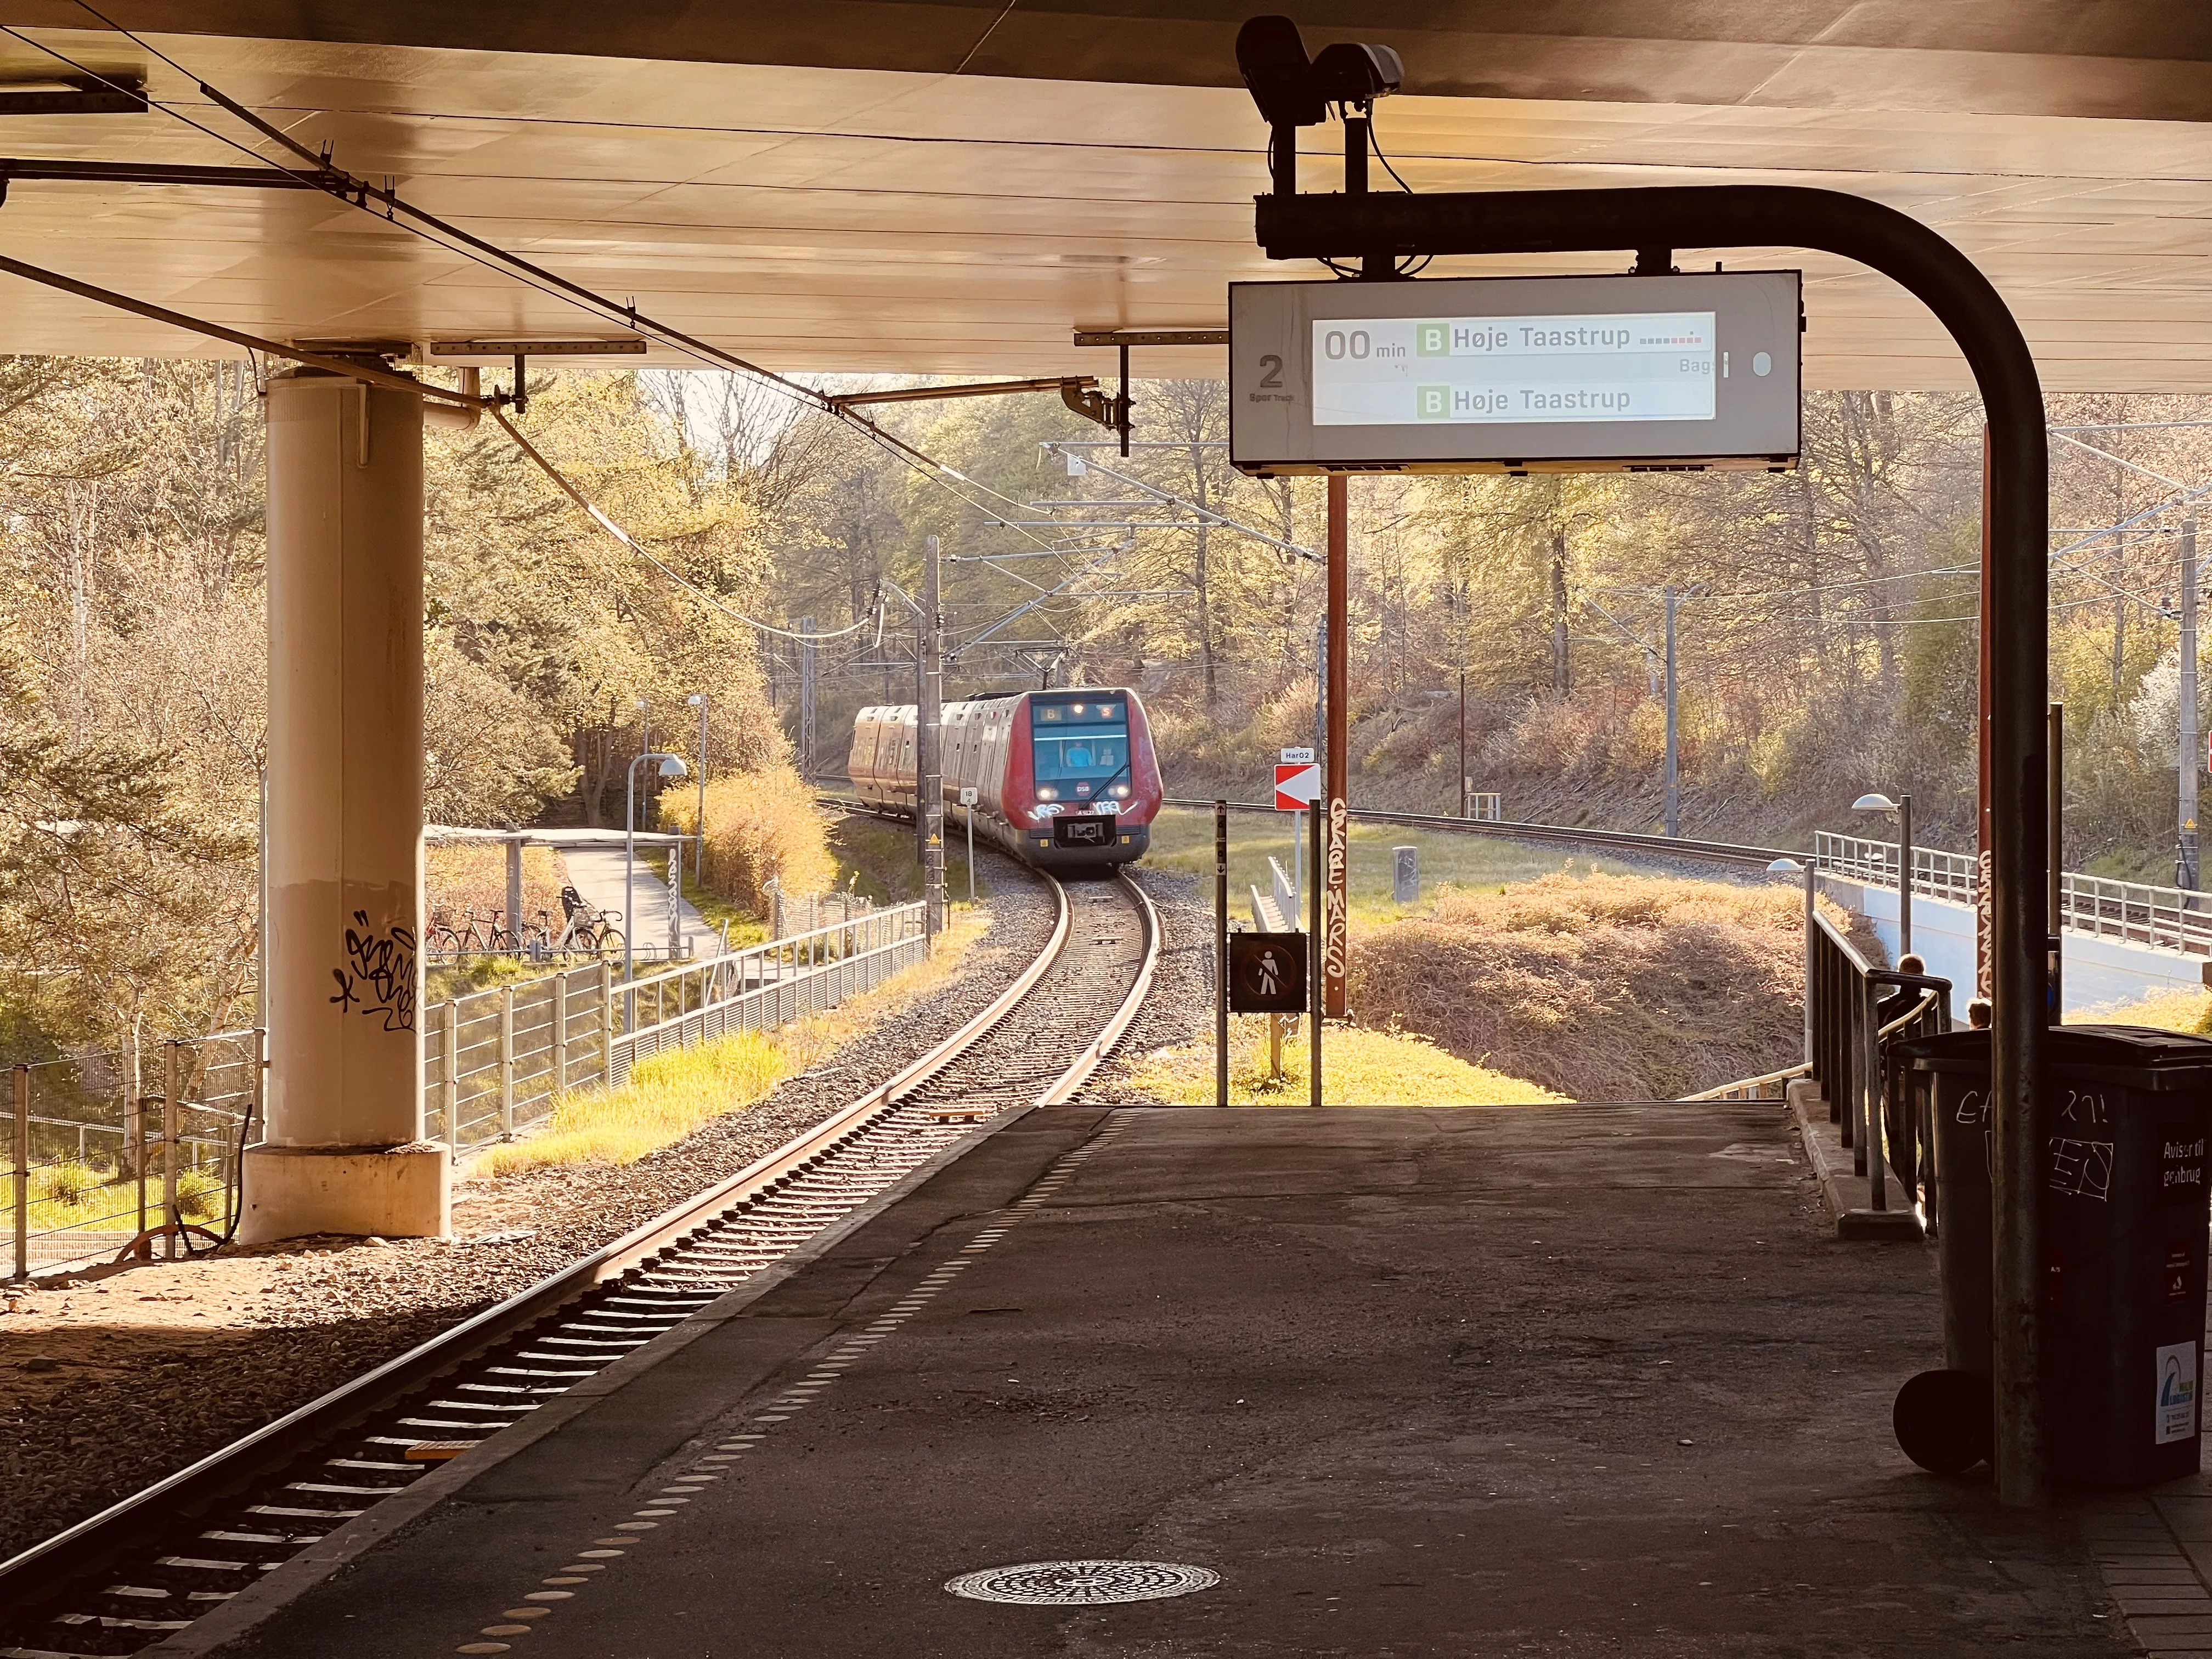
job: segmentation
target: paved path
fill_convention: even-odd
[[[1941,1481],[1909,1466],[1888,1432],[1894,1389],[1941,1352],[1931,1253],[1917,1245],[1840,1242],[1774,1105],[1716,1102],[1692,1107],[1033,1111],[769,1285],[726,1298],[589,1388],[453,1467],[467,1485],[226,1650],[232,1659],[376,1659],[510,1650],[541,1659],[709,1659],[806,1654],[832,1659],[1166,1659],[1301,1655],[1692,1659],[1724,1656],[2116,1656],[2130,1651],[2074,1514],[2000,1511],[1984,1477]],[[947,1595],[946,1579],[1001,1565],[1085,1557],[1196,1564],[1220,1583],[1178,1598],[1087,1608],[994,1604]],[[2130,1503],[2091,1517],[2105,1553],[2140,1559],[2146,1585],[2179,1565]]]
[[[625,915],[631,907],[625,904],[623,849],[619,848],[568,849],[561,854],[569,883],[595,908]],[[663,956],[667,943],[665,850],[658,848],[639,853],[635,876],[635,910],[645,921],[631,936],[637,953]],[[679,917],[684,946],[696,957],[710,957],[720,952],[720,929],[709,925],[689,900],[678,899]]]

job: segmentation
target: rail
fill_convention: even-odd
[[[1353,808],[1347,814],[1352,821],[1391,824],[1453,833],[1484,835],[1507,840],[1584,847],[1608,848],[1644,855],[1765,868],[1779,858],[1802,859],[1799,852],[1640,833]],[[1270,803],[1231,802],[1231,811],[1273,814],[1276,810]],[[1214,802],[1168,798],[1164,805],[1212,811]]]
[[[623,981],[611,963],[600,963],[458,996],[425,1010],[425,1133],[459,1152],[491,1139],[511,1136],[546,1117],[562,1091],[594,1081],[611,1088],[625,1082],[635,1060],[738,1030],[770,1029],[832,1006],[920,959],[927,951],[920,902],[870,911],[720,957],[690,962]]]
[[[2059,878],[2062,925],[2072,932],[2212,957],[2212,899],[2202,892],[2064,871]],[[1843,878],[1893,889],[1899,885],[1899,850],[1898,844],[1820,831],[1815,837],[1814,858],[1817,868]],[[1913,893],[1973,906],[1979,902],[1980,881],[1978,860],[1971,855],[1915,846],[1913,852]]]
[[[422,1009],[425,1060],[424,1133],[461,1153],[542,1123],[566,1090],[620,1085],[636,1060],[742,1030],[768,1030],[832,1007],[927,955],[921,902],[876,910],[720,957],[621,981],[611,963],[599,963],[456,996]],[[261,1031],[246,1030],[152,1045],[157,1058],[143,1064],[126,1051],[103,1051],[12,1067],[15,1154],[0,1223],[13,1232],[13,1277],[70,1269],[131,1251],[149,1256],[155,1233],[167,1256],[225,1236],[239,1211],[241,1153],[258,1139],[266,1047]]]
[[[1712,1089],[1678,1097],[1685,1103],[1771,1098],[1765,1091],[1771,1086],[1778,1091],[1789,1082],[1808,1075],[1811,1070],[1809,1062],[1801,1062],[1796,1065],[1723,1085]]]
[[[606,1296],[620,1297],[623,1325],[672,1329],[696,1310],[926,1165],[981,1133],[912,1101],[1029,1000],[1071,943],[1073,920],[1064,887],[1046,876],[1058,904],[1048,945],[991,1004],[912,1063],[766,1158],[501,1303],[0,1565],[0,1619],[49,1625],[56,1601],[77,1595],[97,1607],[94,1586],[149,1569],[128,1564],[135,1550],[155,1565],[216,1574],[231,1564],[161,1554],[165,1533],[193,1534],[218,1505],[283,1473],[306,1450],[355,1431],[422,1389],[547,1329],[604,1332],[604,1326],[561,1322],[588,1316]],[[1127,1030],[1146,1000],[1158,959],[1159,921],[1140,888],[1123,880],[1143,926],[1142,951],[1128,990],[1055,1080],[1001,1118],[1070,1097]],[[736,1268],[730,1218],[742,1213],[753,1234],[782,1238]],[[572,1370],[606,1362],[583,1349],[564,1349],[560,1356]],[[394,1472],[438,1467],[391,1459],[388,1437],[374,1447]],[[318,1536],[270,1540],[263,1554],[289,1554]],[[1088,1023],[1098,1011],[1087,999],[1070,1008],[1071,1018]],[[655,1279],[655,1268],[673,1269],[681,1284]],[[214,1607],[231,1598],[220,1593],[197,1599]],[[89,1623],[97,1614],[70,1614],[70,1623]]]

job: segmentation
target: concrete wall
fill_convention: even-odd
[[[2132,1003],[2157,994],[2204,988],[2207,959],[2069,930],[2063,936],[2063,1006],[2068,1015]],[[1914,947],[1928,962],[1929,972],[1953,981],[1954,1015],[1962,1018],[1975,977],[1975,923],[1971,907],[1916,893],[1913,904]],[[1899,895],[1894,890],[1823,875],[1820,879],[1823,894],[1869,921],[1893,962],[1899,953]]]

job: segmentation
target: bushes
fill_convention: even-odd
[[[1644,877],[1561,874],[1488,892],[1443,890],[1428,915],[1353,931],[1352,999],[1363,1023],[1397,1023],[1461,1057],[1583,1100],[1670,1098],[1783,1066],[1796,1058],[1801,1042],[1802,898],[1798,889]]]
[[[710,891],[763,917],[768,914],[769,882],[780,879],[782,892],[793,896],[824,891],[835,883],[836,864],[828,845],[826,818],[815,804],[811,790],[791,768],[779,765],[722,777],[707,786],[703,883]],[[662,799],[662,818],[671,825],[693,833],[697,804],[695,792],[675,788]]]

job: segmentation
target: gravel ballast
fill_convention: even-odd
[[[988,860],[989,927],[950,981],[890,1014],[765,1098],[628,1166],[562,1166],[456,1185],[454,1239],[386,1242],[323,1237],[173,1264],[155,1263],[6,1294],[0,1318],[0,1429],[7,1498],[0,1511],[0,1559],[12,1555],[558,1270],[780,1147],[920,1056],[988,1004],[1045,946],[1055,909],[1048,890],[1009,860]]]

